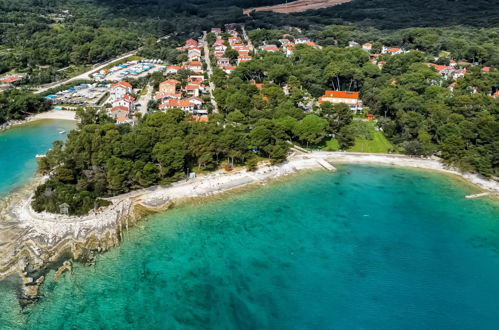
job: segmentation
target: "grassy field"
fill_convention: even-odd
[[[353,152],[376,153],[386,153],[390,150],[393,150],[394,148],[393,144],[384,136],[382,132],[375,130],[373,124],[372,129],[373,139],[369,140],[364,138],[356,138],[355,145],[346,151]]]
[[[391,142],[384,136],[382,132],[376,130],[373,122],[369,122],[369,126],[371,130],[372,139],[367,139],[363,137],[359,137],[355,139],[355,145],[347,150],[345,151],[353,152],[376,153],[388,153],[391,149],[392,153],[395,148]],[[340,150],[339,144],[336,139],[331,139],[333,140],[327,141],[326,146],[322,149],[325,151],[336,151]]]

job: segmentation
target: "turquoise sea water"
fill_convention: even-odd
[[[0,198],[4,196],[11,190],[24,184],[28,183],[36,169],[36,163],[35,156],[38,154],[45,154],[55,140],[61,140],[66,138],[66,134],[58,134],[63,130],[68,131],[75,127],[75,123],[71,121],[51,120],[43,120],[12,128],[4,132],[0,132]]]
[[[228,198],[186,205],[152,217],[127,234],[122,246],[100,256],[94,267],[77,266],[56,282],[50,273],[42,290],[43,297],[38,304],[22,311],[15,305],[13,289],[4,283],[0,291],[0,320],[6,328],[48,329],[497,329],[499,325],[499,208],[496,202],[484,200],[466,200],[463,195],[476,191],[451,177],[429,172],[386,167],[345,165],[336,173],[317,172],[266,185],[252,191],[234,193]]]

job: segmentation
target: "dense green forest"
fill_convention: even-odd
[[[119,0],[0,0],[0,72],[18,72],[27,74],[24,84],[37,85],[64,78],[68,71],[59,70],[69,66],[74,71],[140,47],[140,55],[162,59],[174,64],[186,56],[174,49],[187,38],[200,36],[202,31],[228,23],[244,23],[255,45],[278,42],[284,32],[296,37],[307,36],[325,48],[297,47],[294,55],[260,53],[250,62],[240,65],[229,78],[220,70],[214,71],[215,95],[222,113],[210,116],[210,123],[196,123],[178,110],[148,114],[134,127],[113,124],[106,116],[80,110],[80,129],[71,133],[66,144],[57,143],[40,163],[40,171],[53,174],[50,180],[36,190],[35,209],[56,212],[61,203],[68,203],[72,214],[82,214],[94,207],[99,199],[143,187],[176,181],[191,171],[211,170],[223,165],[246,165],[251,170],[262,156],[274,162],[283,161],[291,144],[320,149],[332,141],[342,150],[350,148],[360,136],[369,140],[371,134],[365,121],[354,119],[348,107],[324,103],[318,107],[312,102],[327,89],[359,90],[364,104],[378,119],[378,126],[394,145],[394,151],[415,155],[438,155],[447,163],[488,176],[499,176],[499,104],[491,95],[499,89],[498,71],[482,72],[479,67],[474,68],[451,90],[448,82],[423,63],[436,61],[447,65],[450,59],[495,67],[499,67],[499,8],[486,0],[467,1],[355,0],[340,6],[289,15],[257,12],[245,17],[241,8],[284,2],[279,0],[169,0],[157,1]],[[0,122],[47,109],[50,105],[41,98],[24,91],[9,89],[0,96]],[[351,40],[374,43],[374,49],[381,49],[381,44],[413,50],[409,53],[383,58],[385,64],[382,69],[370,62],[368,54],[358,48],[344,48]],[[157,38],[166,35],[170,38],[156,43]],[[264,83],[260,91],[254,83]]]
[[[499,175],[499,100],[488,96],[499,88],[499,71],[484,73],[478,67],[470,69],[470,73],[459,79],[453,93],[448,87],[449,83],[424,63],[433,56],[419,51],[385,57],[386,64],[381,70],[369,61],[369,55],[361,49],[330,46],[320,49],[299,45],[291,58],[281,53],[260,53],[251,61],[240,65],[229,78],[219,68],[214,71],[215,95],[222,113],[210,116],[210,123],[194,123],[181,111],[148,114],[135,128],[111,124],[104,118],[94,121],[95,115],[81,115],[84,119],[79,130],[71,133],[65,147],[57,143],[40,165],[41,171],[55,173],[49,181],[37,189],[34,205],[35,209],[57,212],[58,204],[69,203],[71,212],[81,214],[93,207],[96,198],[110,196],[139,188],[178,180],[191,171],[213,170],[224,163],[231,165],[244,165],[253,168],[258,157],[266,157],[277,163],[286,159],[288,148],[293,144],[319,149],[333,137],[343,151],[352,146],[358,137],[369,138],[370,133],[367,122],[354,118],[348,106],[324,103],[305,112],[303,108],[327,89],[334,88],[360,90],[365,105],[379,117],[378,125],[397,147],[399,151],[412,155],[438,155],[451,165],[488,176]],[[257,88],[256,83],[263,83],[262,89]]]

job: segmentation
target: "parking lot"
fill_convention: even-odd
[[[95,106],[99,105],[99,101],[104,101],[106,95],[110,90],[110,85],[100,84],[95,83],[93,84],[83,84],[66,89],[68,90],[61,91],[55,94],[48,95],[45,98],[51,101],[55,104],[68,104],[90,106]]]
[[[151,73],[160,71],[160,72],[164,71],[165,67],[162,60],[145,60],[138,60],[127,62],[120,64],[116,65],[109,69],[104,69],[93,75],[93,79],[97,81],[119,81],[125,78],[140,78],[145,76]]]

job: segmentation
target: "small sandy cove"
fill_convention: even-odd
[[[92,212],[85,216],[78,217],[34,212],[31,206],[32,190],[45,178],[38,178],[30,185],[12,194],[0,203],[0,258],[0,279],[14,273],[26,276],[27,266],[42,269],[47,263],[52,262],[69,250],[75,259],[76,251],[83,246],[88,250],[88,240],[94,242],[93,249],[100,251],[116,245],[122,232],[127,229],[136,209],[163,210],[173,202],[189,198],[212,196],[233,189],[264,182],[305,170],[320,169],[332,170],[330,164],[341,163],[373,163],[434,170],[458,175],[473,183],[486,191],[499,192],[499,183],[473,174],[463,174],[445,166],[437,160],[416,158],[400,155],[327,152],[313,152],[309,153],[294,153],[286,163],[272,166],[264,163],[254,172],[249,172],[243,169],[226,172],[221,170],[186,181],[179,182],[165,186],[156,186],[109,198],[113,205]],[[99,240],[106,240],[112,244],[99,245]],[[28,278],[25,282],[35,279]]]

